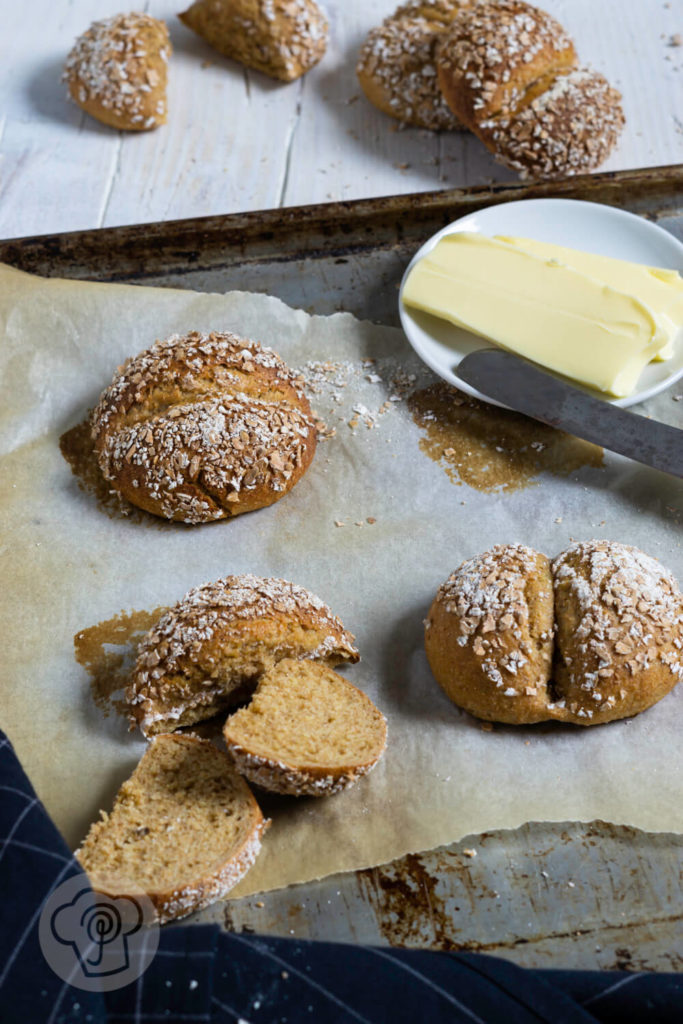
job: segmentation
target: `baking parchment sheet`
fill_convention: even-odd
[[[586,729],[554,725],[487,730],[449,702],[430,675],[423,649],[423,620],[439,583],[463,560],[497,543],[521,541],[554,556],[573,538],[607,537],[640,546],[682,577],[680,482],[607,453],[603,467],[588,466],[563,477],[543,474],[534,485],[511,493],[486,493],[452,481],[419,447],[421,435],[393,378],[421,387],[435,380],[415,358],[400,331],[355,320],[350,314],[313,317],[264,295],[239,293],[205,295],[187,291],[40,279],[0,267],[0,513],[2,552],[0,607],[3,641],[0,719],[48,810],[72,847],[80,841],[101,806],[105,808],[144,750],[144,741],[117,714],[104,717],[92,699],[87,675],[74,659],[74,634],[125,611],[171,605],[193,586],[233,572],[281,576],[317,592],[356,636],[363,661],[344,673],[373,698],[389,717],[389,745],[384,759],[371,775],[346,792],[328,799],[267,799],[273,823],[258,862],[234,896],[378,864],[489,829],[513,828],[529,820],[605,820],[653,831],[683,831],[683,686],[637,719]],[[337,434],[320,444],[313,465],[299,485],[277,505],[230,521],[195,527],[108,516],[82,488],[58,450],[59,436],[82,419],[121,362],[163,336],[189,330],[230,330],[264,342],[319,383],[311,402]],[[680,423],[674,388],[637,411]]]

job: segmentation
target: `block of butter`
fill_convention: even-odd
[[[646,303],[554,258],[545,258],[515,245],[475,233],[461,232],[447,235],[413,267],[403,287],[402,298],[407,306],[428,312],[592,388],[616,396],[626,396],[634,390],[643,367],[670,344],[669,333]]]
[[[669,340],[666,346],[654,358],[659,361],[668,359],[673,355],[676,338],[683,324],[683,278],[674,270],[647,266],[526,238],[494,236],[499,240],[515,246],[542,258],[555,260],[598,279],[611,287],[634,296],[651,310],[659,321]]]

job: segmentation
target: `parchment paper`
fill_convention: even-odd
[[[372,865],[489,829],[516,827],[527,820],[605,820],[655,831],[683,831],[682,766],[683,686],[637,719],[584,730],[554,725],[486,730],[450,703],[431,677],[424,654],[422,621],[439,584],[458,563],[498,542],[521,541],[554,556],[571,538],[608,537],[641,546],[682,577],[680,482],[616,457],[606,456],[603,468],[587,467],[562,478],[545,474],[532,487],[500,495],[457,485],[419,449],[421,433],[391,380],[399,370],[403,384],[417,387],[434,380],[413,356],[400,331],[357,321],[349,314],[315,318],[257,294],[204,295],[186,291],[37,279],[0,267],[0,361],[2,408],[0,414],[3,662],[1,720],[48,810],[70,844],[75,846],[142,754],[145,743],[117,715],[104,716],[92,700],[87,675],[74,658],[73,635],[123,611],[170,605],[194,585],[232,572],[282,576],[317,592],[356,635],[363,660],[345,674],[369,693],[389,717],[389,748],[378,769],[351,790],[330,799],[266,800],[275,821],[258,862],[235,896]],[[279,504],[236,520],[198,527],[109,518],[81,488],[58,450],[59,435],[82,419],[120,362],[160,337],[190,329],[230,329],[273,346],[292,366],[334,360],[336,367],[305,371],[320,381],[312,402],[337,434],[320,445],[312,467],[301,483]],[[669,391],[641,410],[673,423],[682,409]]]

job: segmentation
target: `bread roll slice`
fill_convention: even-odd
[[[156,910],[159,923],[186,916],[224,897],[251,868],[261,847],[261,839],[268,825],[246,783],[235,771],[228,757],[209,742],[188,736],[161,735],[152,742],[130,778],[121,786],[110,814],[101,811],[101,819],[93,825],[76,855],[95,889],[115,897],[145,892]]]
[[[226,744],[237,769],[255,784],[272,791],[297,796],[323,796],[332,794],[352,785],[375,766],[384,752],[387,735],[386,719],[367,696],[332,670],[318,663],[284,659],[262,677],[250,705],[229,717],[223,730]]]

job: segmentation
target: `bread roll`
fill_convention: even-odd
[[[356,71],[361,86],[368,100],[380,110],[404,123],[431,130],[464,130],[464,126],[453,113],[445,101],[438,84],[436,69],[436,47],[459,10],[468,5],[469,0],[413,0],[401,6],[379,26],[371,30],[360,50]]]
[[[229,758],[209,742],[188,736],[158,736],[148,748],[131,777],[120,787],[112,811],[93,824],[76,855],[95,889],[114,897],[146,893],[155,910],[159,923],[181,918],[225,897],[251,867],[260,851],[263,834],[268,826],[246,782],[235,771]]]
[[[168,59],[172,50],[165,23],[146,14],[120,14],[95,23],[77,39],[66,61],[64,77],[71,97],[83,110],[100,121],[117,129],[142,132],[166,123],[167,107],[166,92]]]
[[[579,66],[573,43],[559,23],[546,13],[520,0],[485,0],[461,11],[440,43],[437,60],[440,87],[450,108],[487,146],[500,162],[518,171],[522,177],[551,179],[593,170],[610,154],[625,123],[619,95],[598,72]]]
[[[279,500],[299,481],[312,461],[316,445],[316,426],[300,380],[273,351],[229,333],[192,334],[160,341],[124,365],[102,396],[92,418],[92,433],[102,474],[124,498],[154,515],[193,524],[226,518],[267,506]]]
[[[246,575],[232,576],[192,589],[142,640],[126,697],[133,725],[138,724],[146,737],[204,720],[248,697],[262,675],[282,658],[318,660],[329,666],[360,660],[353,637],[320,599],[300,586],[278,579]]]
[[[386,720],[369,697],[331,669],[317,662],[286,659],[280,661],[262,677],[249,705],[229,717],[224,728],[224,736],[229,753],[239,771],[255,784],[270,791],[296,796],[326,796],[349,787],[374,768],[385,750],[387,733]]]
[[[512,724],[525,724],[552,719],[586,726],[635,715],[662,699],[683,677],[683,598],[673,577],[656,561],[635,548],[606,540],[574,544],[550,564],[545,556],[520,545],[499,546],[463,564],[439,589],[426,622],[425,646],[434,677],[453,701],[478,718]]]
[[[288,82],[298,78],[320,61],[327,48],[328,23],[324,13],[314,0],[197,0],[190,8],[179,16],[185,25],[204,38],[208,43],[222,54],[277,79]]]

